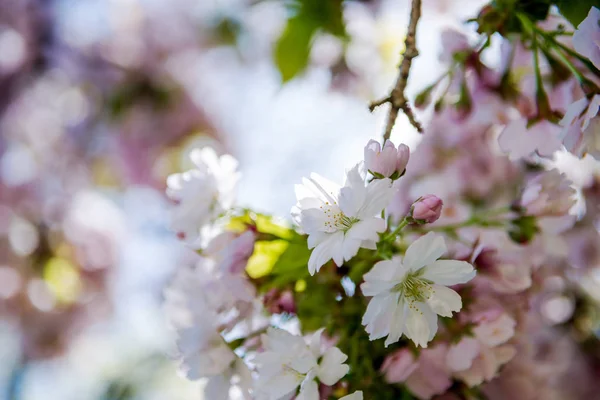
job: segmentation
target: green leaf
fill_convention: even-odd
[[[600,0],[558,0],[555,2],[558,7],[562,15],[576,28],[586,17],[593,6],[600,8]]]
[[[288,20],[286,28],[276,44],[274,54],[275,62],[281,74],[283,82],[287,82],[305,70],[309,62],[311,43],[314,36],[317,32],[325,32],[344,39],[346,35],[342,11],[342,0],[296,0],[290,7],[293,11],[293,16]]]
[[[251,278],[255,279],[263,277],[271,273],[280,256],[284,253],[288,246],[288,242],[284,240],[273,240],[271,241],[259,241],[255,243],[254,251],[247,264],[246,271]]]
[[[315,24],[300,17],[296,17],[289,20],[284,32],[277,43],[275,50],[275,62],[281,74],[284,83],[292,79],[306,68],[309,60],[311,39],[318,27]]]

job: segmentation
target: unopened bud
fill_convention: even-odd
[[[423,196],[413,203],[411,209],[410,216],[415,222],[422,223],[432,223],[439,219],[442,210],[443,204],[442,200],[438,197],[429,193],[428,195]]]
[[[370,140],[364,149],[364,155],[365,165],[368,171],[372,173],[378,179],[387,178],[396,179],[401,176],[404,172],[410,156],[410,151],[407,145],[401,144],[397,149],[390,140],[386,141],[382,150],[380,143],[374,140]]]

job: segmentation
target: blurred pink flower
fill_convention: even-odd
[[[567,214],[576,201],[574,197],[577,192],[571,187],[572,182],[568,179],[556,169],[552,169],[536,176],[528,183],[521,196],[520,205],[526,209],[527,214],[538,216],[562,216]]]
[[[421,350],[417,361],[408,349],[402,349],[387,358],[384,362],[382,369],[386,377],[386,381],[390,383],[405,383],[407,388],[419,399],[429,399],[436,395],[444,393],[452,384],[449,373],[445,361],[447,348],[444,344]]]
[[[592,6],[587,16],[579,25],[573,35],[573,45],[576,51],[588,58],[597,68],[600,68],[600,9]]]
[[[498,139],[499,145],[503,152],[508,154],[511,160],[515,160],[527,157],[535,153],[543,157],[551,157],[555,151],[561,149],[561,142],[559,139],[560,127],[546,120],[539,121],[528,127],[528,123],[526,118],[519,118],[509,123],[501,133]]]

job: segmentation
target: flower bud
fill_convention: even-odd
[[[415,222],[422,223],[432,223],[439,219],[442,210],[443,204],[442,200],[435,195],[429,194],[418,198],[413,204],[411,208],[410,216]]]
[[[406,168],[409,159],[410,153],[408,146],[401,144],[397,149],[390,140],[386,141],[382,150],[380,143],[374,140],[370,140],[364,150],[365,167],[377,178],[387,178],[396,179],[402,175]]]
[[[402,175],[406,169],[410,156],[410,150],[408,146],[404,144],[400,144],[398,147],[397,152],[397,156],[396,171],[397,171]]]

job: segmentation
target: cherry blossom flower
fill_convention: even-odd
[[[240,174],[236,172],[237,162],[231,155],[223,155],[219,157],[211,147],[202,149],[194,149],[190,154],[190,158],[194,164],[195,168],[185,172],[170,175],[167,180],[168,187],[166,193],[176,204],[172,210],[171,221],[171,227],[182,239],[191,244],[197,246],[201,230],[203,226],[213,221],[225,210],[232,206],[234,197],[234,190]]]
[[[550,157],[557,150],[561,149],[560,132],[560,127],[546,120],[539,121],[528,127],[527,119],[523,118],[519,118],[508,123],[498,138],[498,142],[502,151],[508,154],[511,160],[515,160],[527,157],[535,153],[543,157]]]
[[[451,346],[447,354],[446,361],[453,374],[471,387],[493,379],[497,374],[500,367],[512,359],[516,353],[514,346],[505,343],[514,336],[516,323],[508,314],[503,313],[493,319],[482,320],[473,330],[475,337],[464,337],[456,344]]]
[[[375,244],[379,239],[378,233],[385,232],[387,222],[379,216],[393,195],[392,181],[387,178],[374,180],[365,186],[365,177],[359,171],[362,164],[358,164],[347,173],[345,185],[341,187],[316,174],[312,174],[310,179],[303,179],[303,185],[296,185],[297,204],[292,210],[293,218],[308,235],[308,246],[313,250],[308,263],[308,267],[311,275],[318,271],[331,258],[339,266],[356,255],[360,247],[375,249]]]
[[[410,157],[410,149],[404,144],[400,144],[397,149],[390,140],[386,140],[382,151],[380,143],[374,140],[370,140],[364,149],[364,154],[365,166],[367,170],[382,177],[389,178],[395,173],[402,174],[405,170]]]
[[[397,342],[403,333],[418,346],[427,347],[428,342],[432,340],[437,331],[437,314],[450,318],[453,312],[458,312],[462,307],[461,297],[447,286],[466,283],[476,275],[473,266],[467,262],[454,260],[438,260],[447,250],[443,237],[431,232],[418,239],[409,246],[403,259],[397,255],[390,260],[380,261],[364,276],[365,282],[360,286],[364,295],[372,297],[362,320],[372,341],[387,336],[385,346]]]
[[[401,349],[387,357],[382,366],[382,371],[384,374],[386,382],[391,383],[404,383],[411,393],[420,399],[426,400],[431,398],[436,395],[442,394],[448,390],[452,384],[450,372],[446,365],[445,359],[447,351],[447,345],[440,345],[420,351],[418,360],[408,348]]]
[[[572,153],[580,157],[587,153],[597,158],[600,158],[600,135],[597,133],[600,129],[600,118],[597,117],[600,107],[600,95],[595,95],[590,99],[584,97],[576,101],[569,106],[560,124],[563,128],[561,134],[564,146]]]
[[[433,223],[439,219],[442,211],[443,202],[440,198],[432,194],[428,194],[420,198],[412,204],[411,211],[411,217],[415,220],[420,223]]]
[[[256,235],[252,230],[248,230],[240,233],[229,231],[224,231],[213,237],[203,251],[203,255],[213,258],[217,262],[219,270],[229,273],[235,274],[242,273],[245,269],[248,260],[254,250],[254,246]]]
[[[270,327],[265,334],[261,335],[262,344],[265,351],[256,355],[254,362],[257,366],[259,377],[256,385],[256,389],[260,396],[273,400],[278,400],[295,393],[298,387],[301,387],[296,400],[319,400],[318,386],[314,378],[318,378],[321,383],[329,386],[333,385],[349,372],[349,366],[343,363],[348,358],[336,347],[331,347],[322,354],[321,349],[321,340],[322,330],[317,331],[307,344],[302,337],[293,335],[285,330]]]
[[[528,215],[543,216],[564,216],[576,202],[574,196],[577,192],[571,187],[572,182],[568,179],[556,169],[552,169],[535,176],[527,185],[521,196],[520,205],[525,208]]]
[[[586,57],[598,68],[600,68],[600,28],[599,24],[600,20],[600,10],[596,7],[591,7],[587,16],[579,25],[576,31],[574,32],[572,40],[575,50]]]

